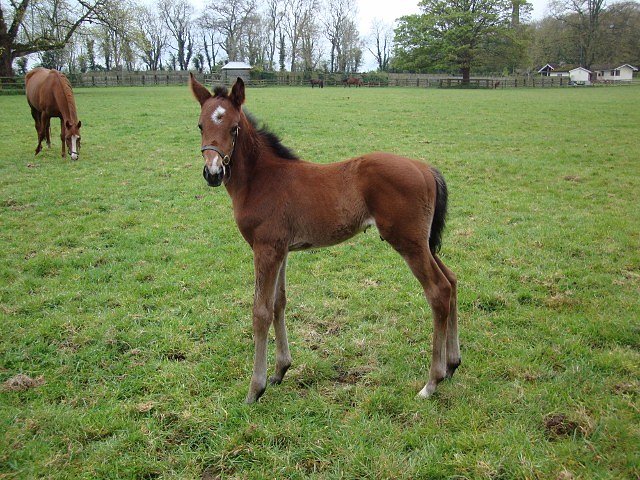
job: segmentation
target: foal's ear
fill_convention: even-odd
[[[83,122],[79,121],[78,120],[77,128],[80,129],[81,127],[81,123]]]
[[[245,86],[243,81],[239,76],[231,89],[230,99],[235,106],[239,109],[245,100]]]
[[[196,80],[194,75],[190,71],[190,79],[189,83],[193,94],[196,99],[197,99],[201,106],[212,96],[210,92],[201,84]]]
[[[72,125],[68,120],[65,122],[65,126],[67,130],[70,130],[72,127]]]

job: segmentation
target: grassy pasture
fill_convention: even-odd
[[[327,163],[372,150],[388,150],[433,162],[447,177],[451,209],[441,257],[459,275],[462,364],[454,378],[441,384],[436,395],[425,402],[413,398],[428,377],[431,342],[431,311],[405,264],[372,230],[333,249],[294,253],[289,257],[288,322],[294,364],[281,386],[268,388],[258,405],[242,404],[251,371],[252,256],[236,229],[226,191],[208,188],[202,179],[197,122],[199,107],[186,88],[77,89],[76,100],[83,125],[80,161],[61,160],[58,122],[52,124],[53,147],[34,158],[36,135],[25,97],[0,97],[0,464],[0,478],[545,478],[637,478],[640,474],[640,219],[640,90],[636,88],[468,91],[402,89],[280,88],[248,90],[247,107],[305,159]],[[37,385],[20,391],[8,382],[20,373],[35,379]]]

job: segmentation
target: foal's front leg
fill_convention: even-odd
[[[278,276],[285,254],[280,252],[271,245],[254,245],[255,291],[254,295],[253,316],[254,360],[253,372],[248,393],[246,399],[246,403],[252,403],[258,400],[266,388],[267,374],[267,342],[269,329],[274,317],[275,292]]]

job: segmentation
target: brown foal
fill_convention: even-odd
[[[456,277],[437,256],[446,215],[447,191],[443,177],[437,170],[424,163],[387,153],[372,153],[338,163],[322,165],[300,160],[271,133],[256,126],[255,122],[244,114],[245,86],[239,77],[229,93],[225,87],[218,87],[211,93],[191,75],[191,90],[201,106],[199,124],[204,165],[203,175],[211,187],[224,184],[232,201],[234,216],[239,230],[254,252],[255,284],[253,312],[254,366],[246,402],[256,402],[267,386],[267,348],[268,330],[273,322],[276,339],[276,358],[275,373],[270,379],[271,384],[280,384],[291,363],[285,324],[285,274],[288,252],[337,244],[372,226],[376,226],[382,239],[388,242],[403,257],[418,280],[432,309],[434,326],[432,357],[429,380],[418,395],[425,398],[431,395],[440,381],[454,373],[461,361],[458,338]]]

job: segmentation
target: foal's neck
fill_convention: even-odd
[[[259,161],[259,157],[262,153],[259,147],[259,141],[257,132],[253,124],[247,119],[245,115],[242,115],[234,151],[231,160],[231,171],[229,180],[225,184],[227,190],[232,199],[249,186],[252,175],[256,165]]]

